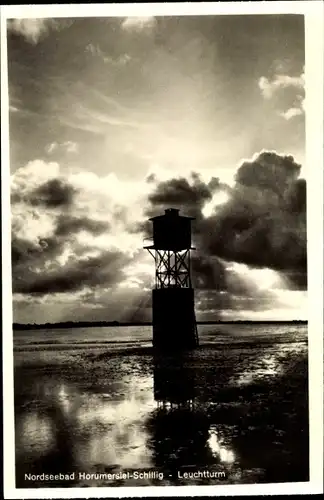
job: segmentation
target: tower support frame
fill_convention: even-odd
[[[153,332],[153,346],[161,350],[180,350],[198,347],[198,335],[194,304],[194,290],[192,286],[191,273],[191,230],[190,223],[193,218],[180,216],[177,210],[169,208],[164,216],[158,216],[152,219],[153,223],[153,244],[145,247],[154,258],[155,266],[155,287],[152,292]]]

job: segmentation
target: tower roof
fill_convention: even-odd
[[[178,218],[194,220],[196,218],[180,215],[179,214],[179,209],[173,208],[167,208],[169,209],[165,209],[165,213],[163,215],[159,215],[151,218],[148,220],[152,221],[157,219],[166,218],[170,218],[168,217],[174,218]]]

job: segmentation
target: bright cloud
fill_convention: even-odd
[[[303,114],[303,110],[301,108],[293,107],[284,112],[281,112],[280,115],[281,116],[287,120],[289,120],[297,116],[299,116]]]
[[[40,39],[47,34],[51,26],[53,26],[53,21],[48,19],[13,19],[8,21],[8,29],[13,32],[23,36],[27,41],[33,44],[37,44]]]
[[[66,18],[57,19],[41,18],[29,18],[25,19],[21,18],[14,19],[7,19],[7,27],[10,32],[23,36],[29,43],[36,45],[45,37],[50,34],[51,30],[57,31],[66,28],[70,27],[74,21],[70,19]]]
[[[98,287],[104,288],[113,287],[125,279],[124,269],[127,264],[135,259],[142,242],[141,235],[128,232],[127,227],[133,219],[132,206],[128,207],[125,197],[122,205],[118,192],[128,193],[130,201],[131,188],[122,185],[116,177],[101,180],[93,174],[67,175],[62,173],[59,165],[36,160],[17,170],[12,179],[12,239],[13,289],[14,293],[35,296],[50,296],[60,293],[75,293],[87,289],[94,290]]]
[[[21,311],[28,302],[28,318],[47,321],[65,319],[77,309],[79,318],[90,309],[102,311],[102,318],[118,315],[134,301],[136,308],[141,294],[154,278],[154,262],[143,248],[143,238],[151,234],[150,216],[160,214],[168,207],[179,208],[183,214],[193,216],[193,276],[196,280],[197,304],[201,302],[201,316],[245,310],[261,316],[263,311],[282,308],[275,297],[278,289],[305,290],[306,268],[305,181],[299,177],[304,154],[304,132],[298,117],[304,110],[304,26],[300,15],[278,22],[274,16],[240,16],[173,16],[160,18],[133,16],[127,17],[56,19],[15,19],[8,22],[8,43],[10,98],[10,139],[12,179],[12,228],[13,282]],[[252,155],[266,146],[288,152],[294,157],[265,152],[251,159]],[[232,261],[246,267],[228,269]],[[37,312],[38,300],[45,306]],[[275,285],[278,275],[285,281]],[[64,310],[64,296],[69,303]],[[241,165],[240,158],[249,158]]]
[[[184,213],[196,217],[194,235],[200,255],[192,257],[193,272],[197,283],[197,310],[199,318],[217,316],[226,317],[227,311],[235,311],[234,317],[242,317],[242,311],[252,311],[251,316],[270,314],[272,308],[282,309],[283,305],[293,314],[293,300],[298,298],[298,311],[305,310],[303,299],[306,292],[290,295],[290,283],[299,279],[299,275],[285,274],[265,266],[251,267],[251,255],[246,264],[221,259],[219,255],[221,239],[218,239],[214,250],[201,238],[214,237],[215,229],[219,227],[219,217],[231,207],[231,221],[235,215],[232,203],[241,203],[238,197],[238,186],[230,187],[213,177],[206,182],[195,172],[187,176],[173,177],[170,170],[168,179],[165,169],[152,168],[150,175],[138,180],[124,180],[115,173],[99,176],[92,172],[80,171],[65,173],[58,163],[35,160],[16,171],[12,178],[12,227],[13,291],[20,297],[36,297],[47,297],[46,304],[50,304],[53,296],[57,308],[59,294],[76,294],[76,308],[85,300],[87,305],[83,311],[104,309],[109,303],[118,316],[118,301],[113,297],[124,293],[125,305],[124,318],[132,317],[150,319],[149,293],[154,277],[154,262],[143,249],[143,241],[147,231],[147,219],[153,212],[161,213],[166,206],[179,206]],[[267,158],[284,170],[283,161],[292,163],[292,158],[264,152],[257,160]],[[235,180],[246,183],[250,180],[249,173],[256,161],[239,169]],[[303,188],[297,182],[295,191],[289,192],[300,205],[297,188]],[[251,238],[244,243],[251,250]],[[32,303],[29,299],[24,303],[30,308]],[[155,177],[159,172],[165,180]]]
[[[229,198],[229,195],[225,192],[220,191],[215,195],[214,195],[211,201],[207,203],[206,204],[202,210],[202,215],[203,213],[204,217],[209,217],[213,212],[216,207],[223,204],[227,202]]]
[[[300,75],[301,76],[293,77],[288,75],[278,74],[271,80],[263,76],[259,80],[259,87],[263,95],[266,99],[270,99],[278,90],[286,88],[304,89],[305,83],[305,78],[304,74]]]
[[[79,149],[79,145],[76,142],[72,141],[66,141],[62,143],[55,142],[48,144],[46,148],[46,152],[49,154],[60,151],[68,153],[78,153]]]
[[[135,16],[137,17],[127,17],[122,23],[122,28],[129,31],[135,31],[150,30],[155,27],[156,22],[155,18],[151,16],[145,17]]]
[[[232,270],[239,275],[251,281],[256,285],[259,290],[275,290],[285,288],[284,281],[279,272],[268,268],[259,269],[255,268],[251,268],[244,264],[236,263],[231,263],[228,269]]]
[[[271,79],[263,76],[259,79],[258,83],[262,96],[267,100],[275,100],[276,106],[280,108],[279,115],[283,117],[285,120],[289,120],[304,113],[305,76],[304,72],[297,76],[292,76],[285,74],[277,74]]]

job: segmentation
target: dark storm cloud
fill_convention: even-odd
[[[191,265],[193,276],[193,286],[197,289],[205,289],[219,291],[223,291],[227,289],[226,278],[226,270],[224,265],[217,257],[213,257],[194,252],[191,258]]]
[[[244,161],[236,173],[236,183],[237,187],[243,186],[256,188],[256,189],[265,191],[269,190],[281,196],[291,184],[291,182],[296,180],[300,172],[301,166],[295,162],[293,156],[282,156],[274,152],[262,151],[253,161]]]
[[[214,178],[206,185],[196,174],[192,174],[192,183],[183,178],[161,182],[149,198],[148,215],[156,215],[171,206],[181,209],[185,215],[190,215],[196,218],[193,229],[201,257],[192,258],[197,274],[197,285],[206,288],[220,289],[229,285],[224,268],[219,259],[241,263],[254,267],[274,269],[283,273],[292,288],[305,288],[306,282],[306,181],[298,178],[301,166],[295,162],[293,156],[281,155],[272,151],[263,151],[250,161],[244,161],[238,169],[235,178],[235,186],[231,189]],[[229,194],[228,201],[218,206],[210,217],[204,217],[202,211],[205,203],[210,201],[218,189]]]
[[[85,215],[79,215],[77,211],[73,212],[78,206],[75,197],[77,190],[65,180],[60,178],[54,178],[40,184],[35,188],[28,190],[28,178],[22,183],[16,183],[13,191],[12,202],[14,206],[18,202],[23,206],[18,216],[12,218],[12,256],[13,288],[14,293],[43,295],[47,294],[80,290],[87,286],[92,287],[102,284],[109,286],[119,281],[123,277],[122,268],[128,260],[121,251],[111,252],[96,250],[97,257],[87,255],[94,250],[89,237],[89,245],[81,245],[76,238],[77,234],[82,231],[94,236],[98,236],[109,230],[110,226],[108,222],[94,219]],[[34,219],[38,221],[41,215],[47,215],[51,223],[48,235],[40,237],[31,230],[29,234],[23,231],[24,221],[23,211],[26,210],[26,224]],[[63,264],[61,258],[67,250],[70,255]]]
[[[61,214],[57,219],[55,231],[55,236],[64,236],[77,233],[81,231],[85,231],[94,235],[99,235],[103,233],[109,229],[109,223],[105,221],[95,220],[88,217],[81,217],[73,216],[65,214]]]
[[[236,173],[236,184],[231,197],[227,203],[219,207],[216,214],[202,221],[201,240],[207,253],[211,255],[216,255],[230,261],[235,261],[255,267],[265,267],[284,272],[296,272],[306,274],[306,182],[298,178],[300,167],[291,156],[282,156],[272,152],[262,152],[252,161],[243,163]]]
[[[53,236],[40,239],[36,241],[31,241],[18,236],[13,231],[11,246],[13,272],[14,276],[24,274],[27,267],[36,264],[41,265],[45,260],[57,257],[64,250],[65,241],[57,238]]]
[[[301,270],[302,271],[291,271],[283,272],[283,275],[286,281],[288,289],[293,290],[307,290],[307,274],[305,271]]]
[[[58,261],[70,240],[64,233],[63,237],[54,236],[41,239],[36,243],[32,243],[20,238],[12,236],[13,289],[14,293],[43,295],[48,294],[81,290],[86,287],[93,288],[100,285],[108,287],[113,285],[124,279],[123,268],[131,260],[121,251],[104,251],[95,257],[83,255],[92,247],[82,247],[81,252],[75,251],[64,264]]]
[[[100,235],[109,229],[109,223],[91,219],[87,217],[77,217],[66,214],[62,214],[57,217],[55,227],[51,236],[41,238],[36,241],[30,241],[18,236],[15,232],[15,226],[13,226],[12,237],[12,263],[14,270],[17,265],[27,265],[39,261],[41,262],[59,256],[68,242],[80,231],[85,231],[94,235]],[[83,246],[83,250],[86,250]]]
[[[159,182],[155,174],[150,174],[146,179],[146,183],[155,184],[155,189],[148,198],[149,203],[144,212],[147,219],[162,214],[166,208],[178,208],[182,215],[194,217],[199,220],[202,218],[202,209],[206,202],[210,201],[214,193],[218,190],[228,189],[228,187],[220,182],[218,178],[213,178],[206,184],[196,172],[191,172],[189,179],[183,177],[173,178],[165,181]],[[147,220],[127,228],[131,233],[138,232],[144,232],[147,237],[151,237],[152,227],[151,222]]]
[[[306,179],[299,179],[293,183],[289,187],[286,192],[286,199],[287,205],[292,213],[299,214],[306,214]]]
[[[53,293],[58,293],[76,291],[88,287],[92,288],[100,285],[111,286],[122,280],[124,276],[122,269],[128,260],[122,252],[116,251],[106,251],[95,257],[89,257],[77,259],[71,258],[64,264],[56,267],[52,270],[39,272],[27,268],[23,275],[14,275],[13,280],[13,288],[15,293],[42,295]]]
[[[148,198],[148,205],[144,211],[147,220],[127,228],[131,233],[144,232],[146,237],[150,238],[152,231],[152,224],[148,219],[162,214],[166,208],[178,208],[182,215],[200,220],[202,217],[202,209],[206,202],[210,201],[217,190],[229,189],[226,185],[221,183],[218,178],[212,177],[210,181],[206,183],[201,179],[200,175],[192,171],[188,180],[184,177],[179,177],[160,182],[155,174],[151,174],[146,178],[146,182],[150,184],[155,184],[155,188]],[[197,225],[195,221],[194,226]]]
[[[52,179],[40,186],[32,192],[30,200],[31,204],[36,205],[43,205],[47,207],[52,208],[69,205],[71,205],[73,201],[73,197],[76,192],[76,189],[65,181],[58,179]]]
[[[12,240],[13,293],[34,294],[40,295],[80,290],[86,286],[94,287],[100,284],[107,286],[113,285],[123,278],[122,268],[129,260],[120,252],[103,252],[97,257],[83,257],[92,248],[84,245],[78,252],[78,245],[66,264],[61,264],[58,260],[77,232],[83,230],[96,235],[103,233],[108,228],[106,223],[86,218],[80,218],[61,215],[57,220],[57,224],[52,235],[32,242],[13,234]]]
[[[152,216],[159,215],[164,208],[170,206],[178,208],[186,213],[186,215],[201,219],[201,211],[206,202],[210,201],[214,193],[223,187],[218,178],[212,178],[208,184],[204,182],[197,173],[192,172],[189,180],[183,177],[171,179],[158,184],[155,191],[149,197],[150,207],[147,211],[147,215]],[[146,180],[150,183],[155,179],[151,177]]]
[[[21,192],[17,190],[13,191],[11,197],[11,203],[13,204],[21,202],[27,203],[35,207],[39,206],[49,208],[53,208],[66,207],[72,205],[77,189],[75,188],[64,179],[54,178],[38,186],[27,193]]]

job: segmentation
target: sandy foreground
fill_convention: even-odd
[[[231,346],[203,345],[195,351],[179,356],[156,356],[149,347],[112,350],[101,347],[97,349],[38,349],[15,353],[16,487],[67,487],[208,484],[235,484],[301,481],[308,481],[308,451],[307,342],[286,343],[247,343]]]

